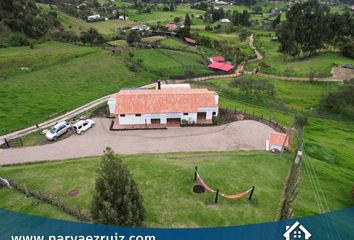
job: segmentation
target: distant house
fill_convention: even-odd
[[[232,21],[228,20],[230,19],[224,18],[219,20],[221,21],[219,22],[224,23],[229,23]]]
[[[352,5],[351,8],[352,11],[354,11],[354,5]]]
[[[276,15],[280,14],[280,9],[278,8],[272,8],[270,11],[270,12],[272,15]]]
[[[123,20],[124,21],[128,20],[128,16],[124,15],[120,15],[118,18],[119,20]]]
[[[221,71],[226,72],[227,72],[231,71],[234,67],[233,65],[228,63],[220,62],[215,61],[215,62],[212,63],[208,65],[208,68]]]
[[[144,24],[145,25],[137,25],[130,28],[130,30],[139,31],[149,31],[150,29],[150,27],[149,26]]]
[[[99,19],[100,19],[100,14],[97,14],[89,16],[87,18],[88,21],[93,21]]]
[[[184,36],[183,40],[188,43],[194,45],[196,44],[196,41],[191,38],[185,37]]]
[[[222,56],[212,56],[214,57],[209,57],[209,59],[211,63],[216,62],[225,62],[225,58]]]
[[[297,239],[302,239],[309,240],[311,237],[312,236],[310,232],[302,225],[297,221],[291,226],[286,226],[286,231],[283,235],[283,236],[286,240]]]
[[[178,87],[163,87],[159,84],[158,89],[149,90],[145,89],[125,89],[111,96],[108,103],[110,115],[114,117],[114,121],[112,129],[150,128],[159,127],[178,126],[182,123],[199,124],[211,124],[213,117],[218,115],[218,96],[216,92],[205,89],[193,89],[188,86]]]
[[[274,133],[270,133],[268,138],[266,141],[266,151],[273,151],[271,152],[277,151],[281,152],[284,148],[288,148],[289,146],[289,137],[287,134],[283,133],[273,132]]]
[[[168,30],[173,31],[177,29],[177,25],[173,23],[167,23],[165,26]]]

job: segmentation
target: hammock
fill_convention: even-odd
[[[225,198],[232,199],[237,199],[241,198],[247,194],[253,189],[251,187],[250,189],[244,192],[233,195],[226,195],[222,193],[218,193]],[[212,192],[216,192],[216,191],[209,187],[203,180],[200,176],[198,172],[196,172],[197,174],[197,178],[200,183],[207,191]]]
[[[197,177],[200,183],[207,191],[212,192],[216,192],[216,191],[210,188],[203,180],[199,175],[198,171],[197,173]]]
[[[220,193],[220,196],[221,194],[224,198],[233,199],[237,199],[241,198],[247,194],[252,190],[252,188],[244,192],[234,195],[227,195]]]

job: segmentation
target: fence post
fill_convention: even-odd
[[[8,140],[5,138],[4,140],[7,147],[10,148],[10,146]]]
[[[39,198],[42,203],[43,201],[42,193],[40,192],[38,192]]]
[[[194,181],[198,180],[197,179],[197,166],[195,166],[195,170]]]
[[[77,213],[80,219],[82,219],[82,217],[80,207],[81,206],[77,205]]]
[[[252,197],[255,187],[256,186],[253,186],[250,194],[248,200],[250,201]]]
[[[23,143],[21,138],[19,138],[21,145],[22,147],[23,145]]]
[[[58,206],[60,209],[61,211],[62,209],[62,205],[61,201],[59,197],[58,198],[57,196]]]
[[[261,120],[263,120],[263,115],[261,115]]]
[[[218,199],[219,191],[217,188],[215,199],[215,204],[219,203],[218,202]]]
[[[30,194],[28,189],[26,185],[24,185],[24,188],[26,197],[30,197]]]

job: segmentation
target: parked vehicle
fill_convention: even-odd
[[[342,68],[346,68],[349,69],[354,70],[354,65],[350,64],[346,64],[342,65]]]
[[[94,127],[95,123],[94,121],[90,119],[85,119],[87,120],[81,120],[76,123],[73,125],[73,129],[76,133],[81,134],[82,134],[87,130],[93,127]]]
[[[66,133],[71,127],[66,121],[61,121],[63,122],[56,123],[50,130],[46,132],[46,137],[49,141],[53,141],[57,140],[57,138]]]

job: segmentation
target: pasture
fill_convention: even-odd
[[[240,110],[245,110],[249,113],[254,113],[259,116],[262,115],[266,119],[271,119],[289,127],[293,127],[293,113],[301,113],[308,117],[309,121],[309,125],[305,127],[305,131],[304,136],[305,140],[304,149],[305,154],[302,166],[302,174],[299,197],[296,203],[294,216],[298,217],[305,216],[352,206],[352,201],[350,193],[354,177],[353,159],[354,151],[352,147],[354,143],[353,135],[354,123],[342,120],[335,116],[321,116],[314,110],[318,107],[320,99],[328,92],[337,88],[339,83],[287,81],[272,80],[251,76],[244,76],[249,77],[255,81],[260,80],[266,80],[274,85],[276,93],[274,98],[264,97],[258,98],[246,95],[238,89],[230,87],[227,79],[217,79],[212,81],[213,85],[207,84],[209,88],[217,89],[220,95],[220,107],[236,108]],[[321,204],[317,204],[315,190],[320,193],[319,199],[325,207],[321,207]],[[311,181],[311,179],[316,179],[316,185]]]
[[[123,54],[126,59],[135,63],[142,67],[145,71],[150,72],[162,78],[168,78],[172,76],[184,76],[185,70],[190,70],[197,74],[211,72],[207,67],[207,61],[197,54],[192,52],[184,52],[175,50],[163,49],[134,49],[129,53],[127,52]]]
[[[147,211],[147,217],[145,225],[149,227],[199,227],[235,225],[276,220],[284,180],[288,172],[290,154],[276,155],[264,152],[242,152],[181,153],[130,155],[120,156],[130,170],[142,193]],[[79,205],[84,212],[89,210],[97,169],[101,158],[97,157],[54,162],[4,167],[0,169],[1,176],[11,179],[19,183],[26,183],[29,188],[35,191],[40,191],[52,196],[58,196],[64,201],[75,206]],[[235,200],[221,198],[217,205],[213,204],[215,195],[212,193],[196,194],[191,190],[194,184],[194,168],[196,164],[203,179],[213,188],[218,188],[226,194],[233,194],[245,191],[255,185],[256,187],[251,203],[246,198]],[[7,202],[11,199],[4,198],[0,203],[1,208],[13,209]],[[69,197],[68,192],[73,189],[77,189],[80,193],[74,197]],[[62,216],[53,212],[52,217],[61,218]]]
[[[255,45],[265,58],[261,61],[254,62],[247,64],[246,69],[251,70],[259,68],[260,72],[280,76],[308,77],[312,74],[316,77],[330,77],[332,67],[336,65],[347,64],[354,64],[354,60],[334,53],[319,53],[319,55],[308,58],[296,60],[286,60],[286,57],[278,51],[280,45],[278,41],[272,41],[272,37],[276,33],[268,31],[253,30],[255,34]]]
[[[0,94],[2,101],[0,108],[0,135],[26,127],[27,127],[62,114],[103,96],[117,91],[123,87],[142,86],[154,77],[150,74],[134,73],[129,70],[124,60],[109,52],[97,48],[54,42],[48,42],[34,46],[36,48],[22,47],[0,49],[0,75],[8,76],[0,80]],[[25,66],[25,70],[20,69]]]

